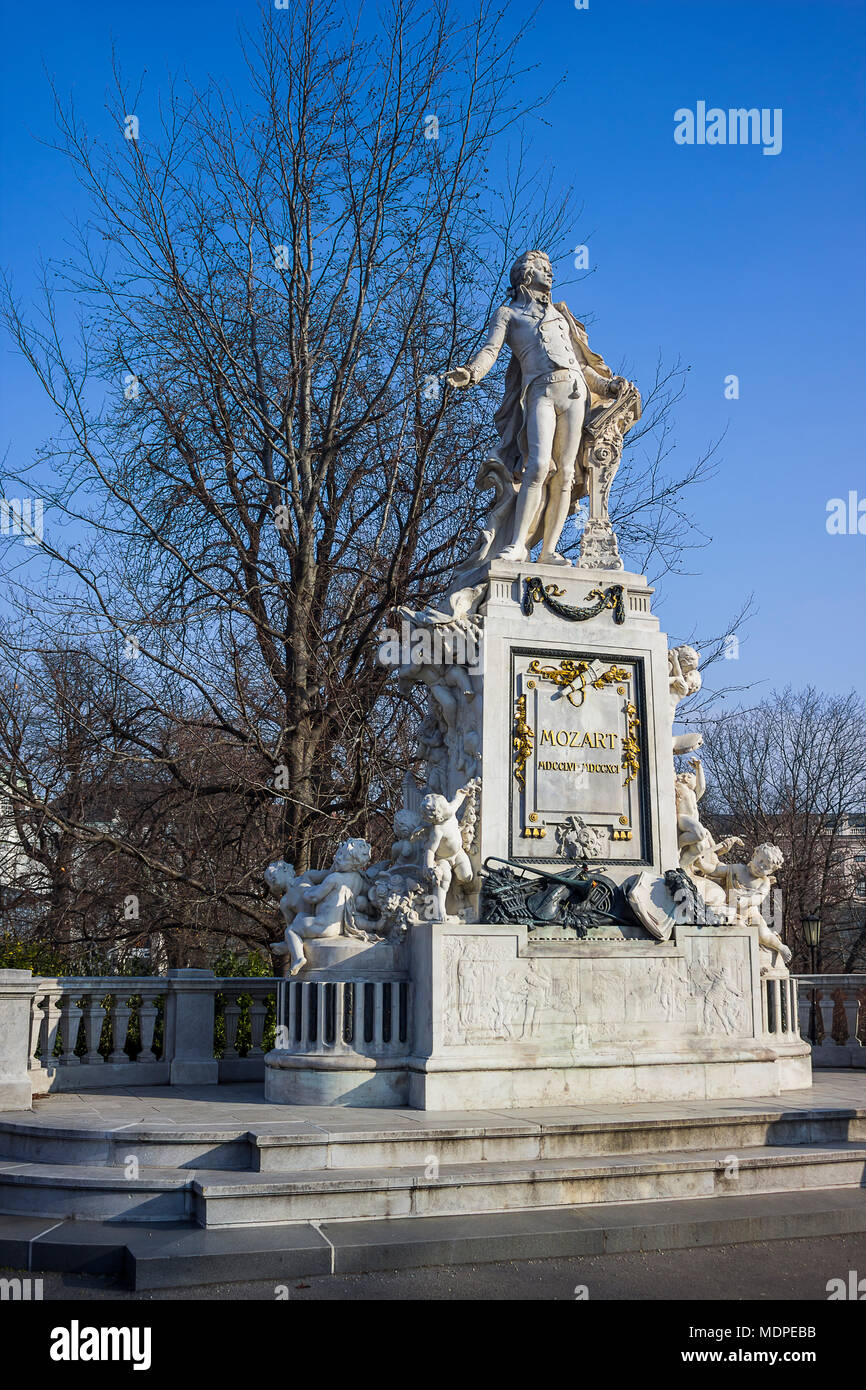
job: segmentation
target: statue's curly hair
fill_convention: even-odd
[[[765,857],[769,860],[771,869],[775,869],[780,868],[784,861],[784,856],[779,847],[769,842],[765,842],[755,847],[752,857],[759,852],[763,851]]]
[[[550,264],[549,258],[546,252],[538,248],[534,248],[523,253],[512,265],[509,276],[511,297],[514,298],[525,284],[528,265],[532,258],[543,257]]]

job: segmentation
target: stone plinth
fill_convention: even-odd
[[[671,941],[540,939],[522,926],[451,923],[423,923],[412,931],[407,976],[364,969],[379,947],[358,954],[354,981],[318,970],[313,978],[288,983],[280,1006],[285,1045],[266,1057],[266,1098],[277,1103],[370,1106],[408,1105],[423,1110],[526,1107],[614,1101],[630,1102],[772,1095],[811,1084],[810,1047],[798,1036],[796,986],[787,976],[762,977],[756,927],[748,926],[678,926]]]
[[[408,943],[404,941],[365,942],[335,938],[308,944],[308,961],[301,978],[281,981],[277,1001],[278,1022],[277,1047],[265,1057],[265,1098],[277,1104],[346,1105],[369,1107],[407,1106],[408,1102],[408,1073],[406,1061],[410,1046],[412,1022],[412,993],[407,969]]]
[[[33,1090],[29,1072],[30,1024],[33,983],[31,972],[27,970],[5,969],[0,971],[0,1108],[9,1110],[30,1109]]]
[[[351,980],[362,974],[365,979],[388,979],[405,973],[406,945],[404,941],[393,942],[385,940],[368,942],[346,937],[337,937],[317,940],[310,940],[305,943],[307,962],[301,977],[304,982],[320,978],[333,981],[341,979]]]
[[[556,837],[570,814],[579,814],[602,841],[603,872],[618,883],[641,869],[660,873],[678,863],[675,820],[668,679],[667,640],[651,610],[652,590],[643,576],[606,570],[575,569],[539,564],[520,566],[499,562],[491,567],[484,614],[483,771],[478,857],[481,863],[491,855],[549,868],[565,866]]]
[[[644,577],[619,570],[495,562],[486,571],[487,586],[471,618],[415,615],[415,633],[440,640],[402,672],[428,686],[427,750],[428,802],[452,820],[448,850],[421,821],[399,852],[410,857],[415,840],[436,857],[406,871],[428,884],[446,867],[447,903],[426,893],[427,915],[411,917],[403,944],[311,943],[308,963],[281,999],[284,1045],[266,1061],[266,1093],[271,1100],[298,1103],[412,1106],[423,1110],[469,1110],[772,1095],[811,1084],[810,1049],[798,1036],[796,985],[760,943],[758,924],[691,925],[712,920],[680,871],[672,728],[677,659],[651,610],[652,591]],[[454,656],[467,625],[473,629],[476,659]]]
[[[408,1061],[410,1104],[421,1109],[538,1106],[588,1102],[693,1099],[770,1094],[810,1084],[809,1046],[798,1037],[793,988],[769,1033],[755,927],[680,927],[673,942],[607,941],[533,941],[524,927],[430,923],[413,933],[414,1045]]]
[[[281,1105],[347,1106],[369,1108],[400,1108],[409,1105],[409,1081],[405,1058],[377,1058],[329,1053],[322,1055],[300,1054],[284,1050],[274,1050],[265,1057],[265,1101]]]

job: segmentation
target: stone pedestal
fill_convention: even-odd
[[[796,989],[784,969],[768,968],[755,925],[702,926],[706,909],[694,901],[680,914],[679,903],[662,876],[679,867],[669,646],[651,609],[652,590],[644,577],[613,568],[588,568],[585,554],[579,568],[496,562],[486,571],[486,588],[472,616],[415,615],[415,632],[435,638],[429,656],[408,662],[402,677],[425,682],[429,695],[426,737],[428,786],[450,810],[467,801],[448,862],[461,870],[450,882],[446,921],[440,905],[410,925],[403,950],[338,941],[311,946],[309,964],[282,997],[285,1046],[266,1059],[266,1093],[272,1101],[410,1106],[428,1110],[459,1110],[771,1095],[810,1084],[810,1048],[798,1035]],[[462,844],[471,859],[477,891],[460,889],[467,867],[456,852]],[[467,631],[477,640],[474,659],[455,656]],[[567,876],[545,888],[532,872]]]
[[[320,1055],[299,1053],[286,1050],[274,1050],[265,1057],[265,1101],[282,1105],[350,1106],[368,1108],[402,1108],[410,1105],[408,1072],[404,1058],[373,1058],[354,1053],[341,1055],[332,1051]]]
[[[483,669],[483,769],[478,857],[481,864],[491,855],[546,867],[567,865],[556,838],[570,814],[579,814],[602,840],[603,872],[618,883],[643,868],[659,873],[678,864],[675,820],[666,638],[651,610],[651,590],[642,576],[606,570],[568,569],[547,565],[519,566],[499,563],[491,567],[484,616]]]
[[[798,1034],[795,984],[785,975],[762,976],[756,927],[676,927],[672,939],[544,940],[521,925],[422,923],[412,930],[405,969],[375,968],[376,946],[357,953],[350,979],[343,965],[286,983],[279,1005],[285,1044],[266,1056],[265,1098],[275,1103],[464,1110],[774,1095],[811,1084],[810,1047]]]
[[[168,985],[165,1004],[165,1054],[170,1066],[170,1085],[201,1085],[218,1083],[219,1064],[213,1052],[214,1021],[214,976],[213,971],[188,968],[167,970]]]
[[[32,976],[30,970],[0,969],[0,1110],[30,1109],[32,1101],[32,1085],[29,1075],[30,1022],[33,988]]]
[[[809,1046],[798,1037],[795,1009],[777,1010],[768,1020],[755,927],[679,927],[674,941],[535,941],[525,927],[436,923],[418,927],[412,938],[414,1017],[413,1050],[408,1060],[410,1105],[423,1109],[512,1108],[620,1100],[626,1102],[778,1094],[780,1090],[810,1085]]]
[[[366,943],[344,937],[307,943],[308,965],[299,977],[282,981],[277,996],[277,1047],[265,1057],[265,1099],[277,1104],[346,1105],[369,1107],[399,1107],[409,1104],[409,1085],[406,1061],[410,1045],[412,1022],[412,997],[408,969],[408,941]]]
[[[405,969],[405,942],[378,941],[368,942],[345,937],[308,940],[305,944],[307,964],[300,978],[306,982],[321,980],[335,981],[342,979],[350,980],[361,975],[366,979],[390,979]]]

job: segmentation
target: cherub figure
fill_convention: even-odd
[[[727,853],[734,845],[743,843],[741,838],[734,835],[716,843],[700,821],[698,805],[706,790],[706,782],[701,759],[691,758],[690,764],[694,772],[680,772],[675,779],[678,839],[681,869],[693,877],[697,873],[707,874],[710,868],[718,867],[720,855]]]
[[[445,908],[445,899],[453,876],[461,886],[470,884],[474,876],[471,862],[464,846],[462,830],[457,813],[462,804],[475,790],[477,783],[473,780],[457,792],[452,801],[439,793],[429,793],[423,797],[420,811],[421,825],[414,835],[421,841],[422,864],[428,881],[433,886],[438,912],[437,920],[448,920]]]
[[[774,844],[764,843],[757,846],[747,864],[739,863],[721,865],[706,875],[723,887],[735,921],[757,926],[760,945],[766,950],[780,955],[786,965],[791,961],[791,952],[778,935],[771,930],[759,909],[776,881],[773,870],[780,868],[783,862],[782,851]]]
[[[680,701],[688,696],[696,693],[701,688],[702,680],[699,670],[700,655],[693,647],[684,644],[668,651],[670,708],[672,725],[676,716],[677,706]],[[702,745],[703,739],[699,733],[695,732],[673,736],[673,747],[675,755],[693,751]]]
[[[420,827],[420,818],[418,812],[403,807],[394,814],[393,829],[395,839],[390,852],[390,861],[393,866],[410,865],[418,862],[419,850],[415,837]]]
[[[280,897],[279,907],[286,924],[283,943],[273,948],[276,954],[290,954],[289,975],[295,976],[307,964],[302,944],[303,939],[330,938],[343,934],[365,940],[371,938],[356,925],[356,906],[366,906],[367,885],[363,874],[371,859],[371,847],[364,839],[348,839],[338,846],[330,870],[311,870],[296,876],[292,867],[281,860],[267,867],[265,877],[271,892]]]

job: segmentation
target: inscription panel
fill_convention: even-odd
[[[577,816],[595,832],[596,853],[591,862],[648,863],[649,834],[645,761],[646,732],[643,659],[632,655],[563,653],[522,649],[512,651],[511,679],[512,739],[510,857],[526,861],[565,862],[564,839],[569,830],[569,818]]]

